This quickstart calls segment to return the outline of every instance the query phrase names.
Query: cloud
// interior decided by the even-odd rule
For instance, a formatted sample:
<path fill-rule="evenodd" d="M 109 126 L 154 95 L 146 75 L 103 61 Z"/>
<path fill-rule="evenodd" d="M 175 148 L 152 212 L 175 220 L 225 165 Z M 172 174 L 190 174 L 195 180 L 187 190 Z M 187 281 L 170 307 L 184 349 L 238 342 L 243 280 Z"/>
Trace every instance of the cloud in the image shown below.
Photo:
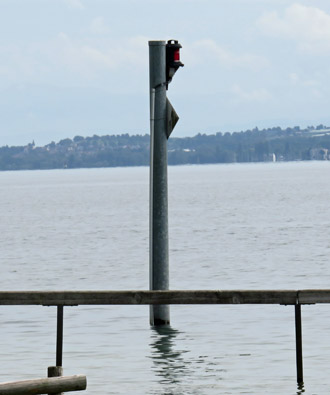
<path fill-rule="evenodd" d="M 136 67 L 147 62 L 147 42 L 145 38 L 139 37 L 135 37 L 126 39 L 118 40 L 107 39 L 102 41 L 96 40 L 81 40 L 72 38 L 61 32 L 56 42 L 56 56 L 52 58 L 55 62 L 59 61 L 73 71 L 90 76 L 101 71 L 107 71 L 117 69 L 123 66 Z M 141 63 L 141 42 L 143 42 L 146 57 L 142 57 L 143 61 Z"/>
<path fill-rule="evenodd" d="M 319 86 L 320 84 L 317 80 L 313 79 L 305 79 L 301 78 L 299 74 L 294 72 L 289 74 L 289 79 L 291 84 L 295 86 L 311 87 L 313 88 Z"/>
<path fill-rule="evenodd" d="M 20 46 L 16 44 L 7 44 L 0 47 L 0 57 L 2 60 L 0 68 L 0 77 L 1 85 L 5 85 L 4 82 L 9 83 L 15 81 L 20 82 L 31 79 L 40 77 L 48 68 L 47 62 L 40 62 L 40 47 L 36 44 Z"/>
<path fill-rule="evenodd" d="M 289 74 L 289 80 L 290 84 L 296 91 L 300 91 L 303 96 L 310 96 L 319 99 L 327 97 L 327 89 L 326 85 L 315 79 L 301 77 L 298 73 L 293 72 Z"/>
<path fill-rule="evenodd" d="M 195 42 L 190 46 L 185 47 L 185 55 L 187 51 L 188 61 L 194 62 L 203 62 L 207 59 L 208 62 L 215 61 L 219 64 L 229 68 L 233 67 L 244 68 L 249 68 L 255 70 L 260 70 L 268 65 L 268 61 L 262 56 L 247 53 L 241 54 L 235 54 L 224 48 L 218 44 L 214 40 L 208 39 L 200 40 Z"/>
<path fill-rule="evenodd" d="M 278 37 L 295 41 L 299 49 L 303 51 L 315 52 L 330 51 L 330 15 L 318 8 L 296 3 L 285 9 L 283 15 L 280 15 L 276 12 L 270 12 L 263 15 L 257 22 L 258 27 L 265 33 L 275 37 Z"/>
<path fill-rule="evenodd" d="M 234 84 L 231 89 L 231 93 L 234 95 L 235 101 L 244 102 L 257 102 L 261 103 L 267 101 L 269 101 L 272 97 L 270 93 L 265 89 L 264 88 L 254 89 L 249 91 L 243 90 L 238 84 Z"/>
<path fill-rule="evenodd" d="M 148 37 L 139 36 L 117 39 L 110 37 L 90 36 L 86 38 L 74 37 L 62 32 L 52 39 L 21 45 L 0 45 L 0 58 L 3 60 L 0 65 L 0 87 L 13 83 L 17 84 L 26 82 L 33 83 L 64 83 L 71 80 L 74 84 L 78 83 L 87 84 L 113 78 L 122 68 L 123 72 L 119 75 L 124 75 L 128 73 L 132 75 L 144 73 L 148 68 Z"/>
<path fill-rule="evenodd" d="M 95 34 L 105 34 L 109 32 L 109 28 L 106 25 L 103 17 L 101 16 L 100 16 L 93 19 L 90 25 L 90 31 Z"/>
<path fill-rule="evenodd" d="M 85 7 L 82 2 L 81 0 L 63 0 L 66 5 L 71 8 L 78 9 L 85 9 Z"/>

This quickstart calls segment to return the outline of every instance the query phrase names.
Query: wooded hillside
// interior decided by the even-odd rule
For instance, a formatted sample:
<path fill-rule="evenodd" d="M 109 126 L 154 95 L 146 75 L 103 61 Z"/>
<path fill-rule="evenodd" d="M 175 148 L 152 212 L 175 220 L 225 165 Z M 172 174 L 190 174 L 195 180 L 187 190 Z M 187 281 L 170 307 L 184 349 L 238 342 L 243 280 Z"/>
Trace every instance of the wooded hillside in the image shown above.
<path fill-rule="evenodd" d="M 312 160 L 330 160 L 330 128 L 323 125 L 302 129 L 298 127 L 283 129 L 276 127 L 262 130 L 256 129 L 231 133 L 217 133 L 213 135 L 199 134 L 193 137 L 187 137 L 183 138 L 171 137 L 168 142 L 168 160 L 170 165 L 245 162 Z M 125 166 L 140 166 L 149 165 L 150 135 L 123 135 L 112 135 L 85 137 L 77 136 L 72 139 L 67 138 L 56 143 L 52 142 L 42 147 L 37 147 L 33 142 L 25 146 L 10 147 L 6 146 L 0 148 L 0 170 L 41 169 L 70 168 L 110 167 Z"/>

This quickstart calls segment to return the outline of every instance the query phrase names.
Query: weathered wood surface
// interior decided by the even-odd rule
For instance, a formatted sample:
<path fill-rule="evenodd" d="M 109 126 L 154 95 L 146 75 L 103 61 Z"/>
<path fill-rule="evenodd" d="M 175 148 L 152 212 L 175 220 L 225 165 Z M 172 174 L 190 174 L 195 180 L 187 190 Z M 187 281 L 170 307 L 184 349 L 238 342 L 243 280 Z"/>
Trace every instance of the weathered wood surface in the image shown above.
<path fill-rule="evenodd" d="M 49 378 L 52 377 L 59 377 L 63 376 L 63 367 L 61 366 L 50 366 L 49 368 L 48 366 L 47 373 Z M 64 393 L 62 392 L 58 392 L 53 395 L 61 395 Z"/>
<path fill-rule="evenodd" d="M 165 304 L 297 304 L 297 291 L 293 290 L 212 290 L 191 290 L 183 291 L 171 290 L 169 291 L 22 291 L 18 292 L 12 291 L 4 291 L 0 292 L 0 305 L 61 305 L 65 306 L 76 305 L 142 305 Z"/>
<path fill-rule="evenodd" d="M 43 394 L 53 394 L 63 392 L 76 391 L 85 390 L 87 386 L 87 381 L 86 376 L 82 375 L 73 375 L 75 376 L 70 376 L 47 378 L 31 380 L 26 380 L 22 381 L 1 383 L 0 386 L 0 395 L 20 395 Z"/>
<path fill-rule="evenodd" d="M 307 304 L 326 303 L 330 303 L 330 290 L 326 289 L 327 290 L 323 290 L 319 289 L 321 290 L 304 290 L 298 291 L 298 299 L 300 304 Z"/>
<path fill-rule="evenodd" d="M 143 305 L 166 304 L 281 304 L 286 305 L 303 304 L 330 303 L 330 290 L 188 290 L 184 291 L 180 290 L 171 290 L 167 291 L 16 291 L 4 291 L 0 292 L 0 305 L 61 305 L 65 306 L 80 305 Z"/>

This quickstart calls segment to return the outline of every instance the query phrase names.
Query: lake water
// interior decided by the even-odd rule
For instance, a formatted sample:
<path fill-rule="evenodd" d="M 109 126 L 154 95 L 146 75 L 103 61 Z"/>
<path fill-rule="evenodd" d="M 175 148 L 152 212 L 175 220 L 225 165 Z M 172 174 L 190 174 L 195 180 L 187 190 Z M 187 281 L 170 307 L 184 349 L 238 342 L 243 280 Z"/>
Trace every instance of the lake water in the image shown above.
<path fill-rule="evenodd" d="M 330 288 L 329 254 L 330 250 L 330 162 L 297 162 L 169 167 L 170 289 L 283 289 Z M 89 394 L 297 394 L 295 364 L 294 307 L 290 306 L 171 306 L 171 328 L 160 330 L 149 328 L 149 306 L 88 306 L 64 308 L 64 351 L 63 362 L 65 375 L 87 374 Z M 69 170 L 0 172 L 1 290 L 94 290 L 148 289 L 148 230 L 149 168 L 110 168 Z M 45 377 L 48 366 L 55 365 L 56 307 L 0 306 L 1 381 Z M 328 394 L 330 382 L 330 345 L 328 338 L 330 327 L 330 305 L 302 306 L 305 394 Z"/>

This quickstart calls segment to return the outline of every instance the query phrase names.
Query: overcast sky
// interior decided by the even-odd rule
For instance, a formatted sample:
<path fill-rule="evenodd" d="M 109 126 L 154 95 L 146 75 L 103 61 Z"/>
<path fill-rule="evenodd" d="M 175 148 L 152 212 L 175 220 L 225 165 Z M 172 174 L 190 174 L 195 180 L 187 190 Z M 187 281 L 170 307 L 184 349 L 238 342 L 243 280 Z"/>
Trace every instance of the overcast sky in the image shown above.
<path fill-rule="evenodd" d="M 330 124 L 330 0 L 174 0 L 0 0 L 0 145 L 26 144 L 34 140 L 38 146 L 67 137 L 125 133 L 134 134 L 149 134 L 148 40 L 178 39 L 182 45 L 181 59 L 186 66 L 177 72 L 169 88 L 168 97 L 181 118 L 172 135 L 180 137 L 197 134 L 244 130 L 255 127 L 262 127 Z"/>

